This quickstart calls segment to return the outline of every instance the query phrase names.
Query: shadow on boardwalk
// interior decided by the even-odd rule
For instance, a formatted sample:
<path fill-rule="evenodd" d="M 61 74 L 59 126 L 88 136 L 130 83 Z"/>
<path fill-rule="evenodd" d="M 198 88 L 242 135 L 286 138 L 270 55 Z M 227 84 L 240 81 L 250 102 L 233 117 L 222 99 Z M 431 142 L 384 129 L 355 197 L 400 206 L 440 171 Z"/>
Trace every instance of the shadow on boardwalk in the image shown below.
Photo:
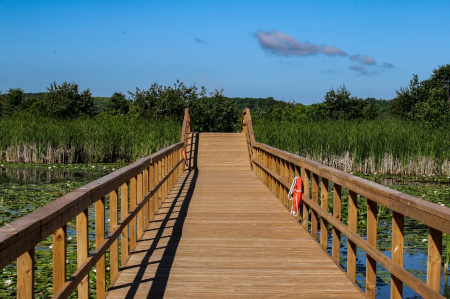
<path fill-rule="evenodd" d="M 192 134 L 189 144 L 193 145 L 188 147 L 187 154 L 189 158 L 188 163 L 188 169 L 182 179 L 175 185 L 174 190 L 177 190 L 177 194 L 171 193 L 156 214 L 153 223 L 157 224 L 157 228 L 151 226 L 144 231 L 147 233 L 153 231 L 154 237 L 150 239 L 145 239 L 145 237 L 137 242 L 136 250 L 131 252 L 129 256 L 145 253 L 141 264 L 122 267 L 119 271 L 129 270 L 133 268 L 139 268 L 132 282 L 112 287 L 107 291 L 127 289 L 126 293 L 123 293 L 124 298 L 135 298 L 139 285 L 146 282 L 152 284 L 148 292 L 148 297 L 157 298 L 162 298 L 164 295 L 172 266 L 182 234 L 184 223 L 197 180 L 198 176 L 196 153 L 198 149 L 198 134 Z M 148 278 L 144 277 L 148 267 L 156 267 L 154 278 Z M 145 243 L 147 250 L 141 250 L 140 243 Z M 155 261 L 154 254 L 162 257 Z M 164 250 L 162 254 L 155 254 L 159 250 Z M 170 231 L 170 235 L 166 234 Z"/>

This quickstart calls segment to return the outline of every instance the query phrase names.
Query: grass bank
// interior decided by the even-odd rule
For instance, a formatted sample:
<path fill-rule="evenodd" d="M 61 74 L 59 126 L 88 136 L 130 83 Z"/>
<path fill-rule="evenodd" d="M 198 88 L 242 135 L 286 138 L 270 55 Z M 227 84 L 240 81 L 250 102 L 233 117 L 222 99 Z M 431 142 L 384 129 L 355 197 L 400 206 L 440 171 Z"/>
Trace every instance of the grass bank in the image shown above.
<path fill-rule="evenodd" d="M 18 117 L 0 117 L 0 160 L 9 162 L 46 163 L 98 163 L 102 162 L 133 161 L 139 157 L 148 155 L 160 149 L 179 141 L 181 130 L 181 123 L 172 119 L 158 120 L 149 120 L 138 118 L 115 116 L 88 118 L 66 119 L 43 118 L 25 115 Z"/>
<path fill-rule="evenodd" d="M 323 121 L 303 123 L 295 123 L 284 121 L 253 120 L 255 135 L 257 141 L 306 157 L 327 165 L 349 172 L 397 174 L 450 174 L 450 125 L 437 128 L 431 128 L 417 123 L 394 120 L 352 121 Z"/>

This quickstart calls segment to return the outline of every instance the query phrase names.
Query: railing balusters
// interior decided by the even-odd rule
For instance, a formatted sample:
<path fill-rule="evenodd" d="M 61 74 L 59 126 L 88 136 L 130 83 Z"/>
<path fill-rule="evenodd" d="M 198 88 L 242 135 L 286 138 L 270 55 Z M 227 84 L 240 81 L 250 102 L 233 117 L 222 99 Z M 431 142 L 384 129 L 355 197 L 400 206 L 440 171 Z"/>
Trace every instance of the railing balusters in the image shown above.
<path fill-rule="evenodd" d="M 351 190 L 349 190 L 349 198 L 348 221 L 348 226 L 350 230 L 356 233 L 357 231 L 357 194 Z M 347 266 L 347 274 L 354 283 L 356 279 L 356 245 L 352 241 L 348 240 Z"/>
<path fill-rule="evenodd" d="M 105 238 L 105 199 L 104 197 L 95 202 L 95 242 L 96 248 L 100 247 L 103 242 Z M 103 255 L 96 264 L 96 294 L 97 298 L 102 298 L 105 293 L 106 287 L 106 274 L 105 255 Z"/>
<path fill-rule="evenodd" d="M 56 293 L 62 286 L 66 280 L 66 267 L 67 247 L 66 238 L 67 232 L 67 227 L 65 224 L 64 226 L 55 231 L 52 236 L 52 242 L 53 250 L 52 254 L 53 260 L 53 293 Z"/>
<path fill-rule="evenodd" d="M 88 257 L 89 253 L 88 224 L 88 211 L 87 209 L 82 212 L 76 217 L 77 242 L 77 264 L 79 268 Z M 80 299 L 89 298 L 89 274 L 87 274 L 78 285 L 78 298 Z"/>
<path fill-rule="evenodd" d="M 321 206 L 324 210 L 328 211 L 328 179 L 322 178 L 321 181 Z M 328 233 L 327 229 L 328 223 L 324 218 L 321 218 L 320 235 L 320 243 L 322 247 L 326 250 L 328 249 Z"/>
<path fill-rule="evenodd" d="M 109 195 L 109 206 L 110 216 L 109 229 L 110 233 L 117 228 L 118 224 L 118 190 L 116 189 L 111 191 Z M 115 240 L 110 248 L 110 280 L 113 281 L 118 277 L 119 269 L 119 255 L 118 240 Z"/>
<path fill-rule="evenodd" d="M 368 199 L 367 202 L 367 242 L 376 248 L 377 246 L 377 203 Z M 368 297 L 372 298 L 376 298 L 376 262 L 373 258 L 366 254 L 366 293 Z"/>
<path fill-rule="evenodd" d="M 336 262 L 334 263 L 340 264 L 340 251 L 341 241 L 340 237 L 341 233 L 335 226 L 333 226 L 332 249 L 332 259 Z M 333 204 L 333 217 L 340 221 L 341 219 L 341 186 L 335 183 L 334 182 Z"/>
<path fill-rule="evenodd" d="M 404 236 L 404 215 L 394 211 L 392 221 L 392 261 L 403 268 L 403 258 Z M 391 298 L 402 298 L 402 293 L 403 285 L 402 281 L 393 275 L 391 275 Z"/>
<path fill-rule="evenodd" d="M 20 256 L 17 260 L 17 292 L 18 298 L 24 298 L 29 299 L 34 298 L 34 292 L 35 270 L 35 249 L 33 248 Z"/>
<path fill-rule="evenodd" d="M 428 249 L 427 272 L 427 285 L 439 293 L 440 288 L 441 270 L 442 254 L 441 256 L 442 248 L 442 232 L 438 230 L 434 229 L 430 227 L 428 235 Z"/>
<path fill-rule="evenodd" d="M 124 266 L 129 255 L 129 225 L 125 225 L 123 230 L 121 233 L 121 264 L 122 268 Z M 128 215 L 129 200 L 128 199 L 128 185 L 129 184 L 125 183 L 121 185 L 121 221 L 127 217 Z"/>

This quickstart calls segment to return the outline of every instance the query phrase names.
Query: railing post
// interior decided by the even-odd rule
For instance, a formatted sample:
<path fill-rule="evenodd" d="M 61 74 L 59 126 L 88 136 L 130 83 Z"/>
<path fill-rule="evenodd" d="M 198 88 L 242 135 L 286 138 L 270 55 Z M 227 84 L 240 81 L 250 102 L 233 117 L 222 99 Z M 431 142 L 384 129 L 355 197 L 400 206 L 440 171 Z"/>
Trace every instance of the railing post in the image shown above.
<path fill-rule="evenodd" d="M 333 205 L 333 217 L 340 221 L 341 219 L 341 186 L 335 183 L 334 184 Z M 338 265 L 340 262 L 340 247 L 341 243 L 340 236 L 340 231 L 336 228 L 333 225 L 332 251 L 332 258 Z"/>
<path fill-rule="evenodd" d="M 318 213 L 313 209 L 312 208 L 311 217 L 311 233 L 315 241 L 316 240 L 317 242 L 318 230 Z M 312 197 L 313 201 L 318 204 L 319 192 L 319 176 L 315 173 L 313 173 Z"/>
<path fill-rule="evenodd" d="M 367 242 L 376 248 L 377 246 L 377 203 L 371 200 L 367 199 Z M 366 255 L 366 295 L 370 298 L 376 298 L 376 261 L 367 254 Z"/>
<path fill-rule="evenodd" d="M 348 226 L 350 230 L 356 233 L 357 231 L 357 194 L 349 189 L 349 199 L 348 222 Z M 349 240 L 348 241 L 347 267 L 347 274 L 354 283 L 356 279 L 356 244 Z"/>
<path fill-rule="evenodd" d="M 392 261 L 401 267 L 403 267 L 403 258 L 404 236 L 404 215 L 393 211 L 392 234 Z M 402 281 L 393 275 L 391 275 L 391 298 L 402 298 L 402 293 L 403 285 Z"/>
<path fill-rule="evenodd" d="M 53 263 L 53 293 L 56 293 L 62 286 L 66 280 L 66 265 L 67 247 L 66 240 L 67 230 L 67 226 L 65 225 L 60 228 L 53 233 L 52 239 L 53 253 L 52 251 Z"/>
<path fill-rule="evenodd" d="M 137 203 L 141 201 L 143 197 L 143 175 L 141 171 L 137 176 L 136 189 L 136 196 L 137 200 L 136 201 Z M 143 210 L 141 209 L 137 214 L 137 238 L 139 239 L 142 237 L 144 229 L 144 223 Z"/>
<path fill-rule="evenodd" d="M 87 209 L 77 215 L 76 219 L 77 241 L 77 264 L 79 268 L 82 265 L 88 257 L 88 253 L 89 249 L 88 244 L 89 240 L 88 235 L 88 211 Z M 78 298 L 80 299 L 89 298 L 89 274 L 87 274 L 78 285 Z"/>
<path fill-rule="evenodd" d="M 137 178 L 136 176 L 131 178 L 130 183 L 130 211 L 131 211 L 136 207 L 137 199 Z M 130 230 L 129 228 L 130 234 L 129 236 L 130 240 L 130 250 L 131 250 L 135 247 L 136 243 L 136 218 L 138 217 L 135 217 L 131 220 L 130 225 Z"/>
<path fill-rule="evenodd" d="M 149 190 L 151 190 L 154 188 L 155 184 L 154 179 L 155 179 L 154 166 L 153 161 L 152 161 L 149 168 L 150 168 L 149 173 Z M 153 195 L 149 200 L 149 216 L 150 220 L 153 220 L 155 212 L 155 195 Z"/>
<path fill-rule="evenodd" d="M 129 225 L 126 225 L 121 233 L 121 266 L 124 266 L 127 259 L 128 259 L 129 253 Z M 125 183 L 121 185 L 121 220 L 125 219 L 127 217 L 128 213 L 128 206 L 129 202 L 128 197 L 128 185 L 129 184 Z"/>
<path fill-rule="evenodd" d="M 148 171 L 148 167 L 144 169 L 143 174 L 143 196 L 144 196 L 148 193 L 149 189 L 148 190 L 149 185 L 149 181 L 148 177 L 149 173 Z M 147 201 L 144 206 L 142 210 L 143 214 L 144 231 L 147 227 L 149 222 L 149 201 Z"/>
<path fill-rule="evenodd" d="M 110 216 L 110 220 L 109 225 L 110 229 L 110 233 L 117 228 L 118 224 L 118 191 L 117 189 L 110 192 L 109 197 L 110 205 L 109 203 Z M 110 248 L 110 280 L 113 281 L 118 277 L 119 256 L 118 245 L 118 240 L 115 240 Z"/>
<path fill-rule="evenodd" d="M 95 202 L 95 240 L 96 248 L 99 248 L 105 239 L 105 199 L 104 197 Z M 96 294 L 97 298 L 102 298 L 105 293 L 106 287 L 106 274 L 105 255 L 103 255 L 96 264 Z"/>
<path fill-rule="evenodd" d="M 301 160 L 302 173 L 303 191 L 303 196 L 309 198 L 310 190 L 310 171 L 303 167 L 303 163 Z M 308 205 L 304 202 L 302 201 L 303 208 L 302 209 L 302 226 L 307 230 L 308 230 L 309 224 L 309 209 Z"/>
<path fill-rule="evenodd" d="M 433 228 L 429 227 L 428 242 L 428 249 L 427 272 L 427 285 L 433 289 L 438 292 L 440 291 L 441 267 L 442 257 L 441 253 L 442 251 L 442 232 Z"/>
<path fill-rule="evenodd" d="M 34 298 L 34 287 L 35 269 L 34 271 L 35 265 L 35 251 L 34 246 L 33 248 L 21 255 L 17 260 L 17 292 L 18 298 L 22 298 L 29 299 Z"/>
<path fill-rule="evenodd" d="M 322 177 L 321 184 L 321 208 L 325 210 L 326 211 L 328 211 L 328 179 L 326 179 Z M 322 247 L 326 250 L 328 249 L 328 233 L 327 229 L 328 223 L 324 218 L 321 218 L 321 226 L 320 231 L 321 229 L 320 236 L 320 243 Z"/>

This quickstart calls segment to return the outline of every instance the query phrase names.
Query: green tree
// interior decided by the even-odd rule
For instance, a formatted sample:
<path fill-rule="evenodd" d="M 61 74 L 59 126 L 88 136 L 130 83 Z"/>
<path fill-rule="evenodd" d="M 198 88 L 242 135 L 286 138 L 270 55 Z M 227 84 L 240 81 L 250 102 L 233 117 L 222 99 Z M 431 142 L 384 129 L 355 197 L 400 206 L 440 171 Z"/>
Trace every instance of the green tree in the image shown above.
<path fill-rule="evenodd" d="M 51 116 L 62 118 L 68 117 L 71 118 L 85 115 L 87 116 L 91 116 L 95 114 L 94 100 L 89 89 L 85 90 L 80 94 L 78 88 L 78 84 L 64 82 L 62 85 L 58 85 L 54 82 L 47 90 L 48 91 L 44 96 L 44 100 L 47 114 Z"/>
<path fill-rule="evenodd" d="M 128 92 L 137 110 L 144 116 L 149 118 L 164 117 L 173 117 L 182 118 L 184 108 L 189 105 L 190 102 L 198 98 L 197 88 L 195 85 L 188 87 L 178 80 L 173 86 L 162 86 L 155 83 L 147 90 L 141 90 L 137 87 L 135 92 Z"/>
<path fill-rule="evenodd" d="M 7 93 L 3 96 L 3 108 L 4 114 L 12 114 L 22 109 L 22 106 L 24 102 L 24 91 L 20 88 L 10 88 Z"/>
<path fill-rule="evenodd" d="M 431 125 L 439 125 L 447 123 L 450 119 L 450 63 L 435 69 L 429 79 L 425 80 L 419 82 L 418 76 L 414 75 L 408 87 L 402 88 L 397 92 L 397 96 L 393 101 L 391 108 L 392 115 L 399 118 L 422 121 Z"/>
<path fill-rule="evenodd" d="M 126 98 L 126 96 L 122 93 L 114 92 L 114 93 L 111 97 L 109 102 L 108 107 L 109 110 L 119 114 L 127 114 L 130 108 L 129 102 Z"/>
<path fill-rule="evenodd" d="M 233 132 L 237 124 L 238 116 L 240 112 L 235 102 L 229 100 L 223 96 L 223 90 L 216 90 L 207 97 L 205 95 L 206 91 L 202 88 L 201 96 L 197 99 L 190 101 L 189 104 L 191 111 L 194 131 L 205 132 Z"/>

